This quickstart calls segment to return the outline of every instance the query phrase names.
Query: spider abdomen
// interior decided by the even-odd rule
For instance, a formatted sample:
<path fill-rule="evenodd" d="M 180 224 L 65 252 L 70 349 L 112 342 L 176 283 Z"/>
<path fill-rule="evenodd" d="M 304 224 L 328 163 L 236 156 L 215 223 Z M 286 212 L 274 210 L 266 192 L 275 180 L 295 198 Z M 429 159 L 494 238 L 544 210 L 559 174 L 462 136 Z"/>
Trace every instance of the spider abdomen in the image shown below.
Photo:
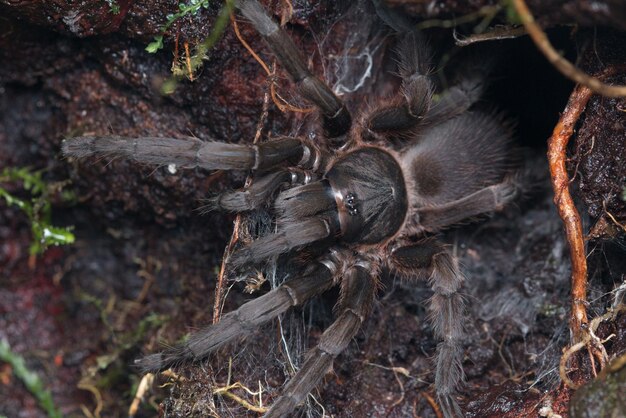
<path fill-rule="evenodd" d="M 417 143 L 406 151 L 402 157 L 404 168 L 415 184 L 415 192 L 416 201 L 411 203 L 418 207 L 444 204 L 467 196 L 485 187 L 499 183 L 510 168 L 510 135 L 506 121 L 495 113 L 475 111 L 462 114 L 453 119 L 432 128 L 425 132 Z"/>
<path fill-rule="evenodd" d="M 395 158 L 383 149 L 372 147 L 358 149 L 344 156 L 335 162 L 325 176 L 329 182 L 336 200 L 340 226 L 343 241 L 353 243 L 371 244 L 378 243 L 395 235 L 405 222 L 408 206 L 407 190 L 401 168 Z"/>

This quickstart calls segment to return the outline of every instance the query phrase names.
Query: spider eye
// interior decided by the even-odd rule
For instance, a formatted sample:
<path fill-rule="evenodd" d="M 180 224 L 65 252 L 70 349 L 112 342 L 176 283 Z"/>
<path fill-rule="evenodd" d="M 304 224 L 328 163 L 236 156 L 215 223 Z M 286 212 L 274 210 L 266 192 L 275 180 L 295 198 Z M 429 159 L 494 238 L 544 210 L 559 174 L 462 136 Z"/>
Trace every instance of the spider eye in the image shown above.
<path fill-rule="evenodd" d="M 347 209 L 349 215 L 354 216 L 358 215 L 358 211 L 355 194 L 351 193 L 347 193 L 345 200 L 345 205 Z"/>

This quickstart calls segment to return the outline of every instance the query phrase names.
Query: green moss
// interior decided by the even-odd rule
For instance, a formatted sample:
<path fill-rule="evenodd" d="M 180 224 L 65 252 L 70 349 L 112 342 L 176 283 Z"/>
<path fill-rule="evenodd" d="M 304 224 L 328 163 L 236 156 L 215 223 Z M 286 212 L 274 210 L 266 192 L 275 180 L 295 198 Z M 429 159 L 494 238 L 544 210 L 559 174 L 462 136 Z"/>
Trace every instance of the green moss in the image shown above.
<path fill-rule="evenodd" d="M 116 0 L 106 0 L 106 1 L 109 6 L 110 13 L 114 14 L 115 15 L 119 14 L 121 10 L 119 5 Z"/>
<path fill-rule="evenodd" d="M 514 25 L 521 25 L 522 21 L 514 5 L 512 0 L 503 0 L 502 3 L 504 7 L 505 17 L 508 23 Z"/>
<path fill-rule="evenodd" d="M 154 53 L 163 48 L 163 40 L 164 36 L 169 29 L 177 20 L 190 14 L 197 15 L 201 9 L 209 7 L 211 0 L 190 0 L 186 3 L 179 3 L 178 7 L 179 11 L 175 13 L 167 15 L 167 21 L 161 28 L 159 35 L 155 36 L 154 40 L 146 48 L 147 52 Z M 205 44 L 209 39 L 213 39 L 211 46 L 218 40 L 227 25 L 228 18 L 234 7 L 234 0 L 226 0 L 221 10 L 220 15 L 215 23 L 215 28 L 209 37 L 201 44 Z"/>
<path fill-rule="evenodd" d="M 21 198 L 9 192 L 4 188 L 0 186 L 0 196 L 10 205 L 17 206 L 26 214 L 30 222 L 33 239 L 30 248 L 30 255 L 42 254 L 50 245 L 63 245 L 72 244 L 75 238 L 70 228 L 51 226 L 51 213 L 52 207 L 50 198 L 58 193 L 63 201 L 70 202 L 74 200 L 73 193 L 63 190 L 66 182 L 48 184 L 42 180 L 42 171 L 32 171 L 27 168 L 20 168 L 10 167 L 4 169 L 0 175 L 0 183 L 21 183 L 21 188 L 30 194 L 29 198 Z"/>
<path fill-rule="evenodd" d="M 209 52 L 220 38 L 228 25 L 230 15 L 234 9 L 234 0 L 226 0 L 223 4 L 219 15 L 215 21 L 210 35 L 203 41 L 193 46 L 190 56 L 179 62 L 174 62 L 172 66 L 172 71 L 173 77 L 165 81 L 162 86 L 161 92 L 166 95 L 173 93 L 179 80 L 189 76 L 191 80 L 201 67 L 204 60 L 208 59 Z M 165 35 L 172 25 L 179 19 L 188 15 L 196 15 L 203 8 L 208 8 L 210 4 L 210 0 L 191 0 L 187 3 L 180 3 L 178 12 L 167 16 L 167 21 L 161 28 L 160 34 L 155 36 L 154 40 L 146 47 L 146 51 L 154 53 L 163 48 Z"/>
<path fill-rule="evenodd" d="M 133 328 L 121 333 L 115 331 L 110 322 L 106 302 L 86 293 L 82 293 L 78 296 L 81 300 L 94 305 L 99 312 L 101 320 L 107 332 L 106 339 L 112 341 L 112 347 L 104 354 L 97 357 L 94 365 L 88 368 L 81 381 L 86 387 L 95 387 L 99 389 L 107 389 L 116 385 L 128 377 L 128 364 L 122 360 L 128 352 L 135 349 L 139 343 L 151 329 L 157 328 L 167 321 L 169 317 L 152 313 L 141 319 Z"/>
<path fill-rule="evenodd" d="M 13 374 L 21 381 L 28 390 L 37 400 L 41 408 L 46 412 L 49 417 L 56 418 L 61 418 L 62 414 L 55 406 L 50 392 L 46 390 L 41 380 L 37 374 L 29 370 L 26 366 L 24 358 L 11 350 L 9 343 L 5 340 L 0 340 L 0 361 L 10 364 L 13 370 Z"/>

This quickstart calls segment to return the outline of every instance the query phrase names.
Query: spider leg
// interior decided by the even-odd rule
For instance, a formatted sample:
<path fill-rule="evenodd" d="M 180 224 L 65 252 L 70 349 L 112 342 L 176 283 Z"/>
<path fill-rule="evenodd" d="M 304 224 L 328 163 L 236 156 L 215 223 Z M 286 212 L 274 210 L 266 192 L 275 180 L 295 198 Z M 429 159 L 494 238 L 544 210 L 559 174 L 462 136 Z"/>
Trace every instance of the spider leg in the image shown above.
<path fill-rule="evenodd" d="M 243 190 L 227 191 L 209 199 L 206 208 L 207 211 L 218 209 L 231 212 L 243 212 L 253 210 L 267 204 L 277 191 L 289 185 L 307 185 L 312 180 L 317 178 L 316 174 L 310 171 L 290 168 L 291 169 L 268 173 L 263 175 L 257 179 L 248 187 Z"/>
<path fill-rule="evenodd" d="M 240 307 L 236 310 L 223 316 L 219 322 L 202 329 L 191 335 L 188 341 L 183 344 L 170 348 L 161 353 L 155 354 L 136 360 L 136 365 L 145 371 L 157 371 L 171 367 L 179 363 L 195 361 L 203 358 L 232 340 L 247 335 L 263 324 L 283 313 L 291 307 L 300 305 L 312 297 L 323 292 L 332 286 L 335 273 L 337 269 L 337 260 L 331 257 L 308 268 L 302 277 L 296 278 L 289 281 L 264 295 L 250 301 Z"/>
<path fill-rule="evenodd" d="M 428 76 L 430 63 L 429 51 L 425 43 L 419 34 L 413 31 L 406 34 L 400 45 L 398 53 L 400 57 L 399 68 L 399 73 L 402 78 L 402 85 L 399 94 L 388 104 L 377 109 L 366 117 L 363 123 L 364 127 L 370 131 L 377 133 L 392 132 L 401 133 L 412 129 L 421 123 L 430 106 L 433 86 Z"/>
<path fill-rule="evenodd" d="M 290 416 L 296 407 L 319 382 L 330 369 L 334 358 L 344 350 L 358 331 L 368 313 L 375 296 L 376 282 L 372 277 L 370 263 L 361 262 L 356 264 L 346 272 L 341 282 L 341 296 L 337 309 L 338 314 L 336 319 L 333 323 L 322 335 L 317 346 L 313 348 L 307 353 L 305 362 L 294 376 L 287 383 L 282 394 L 274 403 L 270 409 L 263 417 L 268 418 L 274 418 Z"/>
<path fill-rule="evenodd" d="M 306 165 L 313 156 L 317 154 L 297 138 L 284 137 L 256 145 L 231 144 L 219 142 L 207 142 L 194 138 L 179 139 L 173 138 L 149 137 L 132 138 L 115 136 L 103 137 L 95 137 L 85 136 L 65 140 L 62 145 L 63 155 L 83 158 L 96 155 L 112 157 L 122 157 L 151 165 L 172 164 L 184 168 L 224 169 L 228 170 L 267 169 L 284 162 L 288 162 L 294 165 Z"/>
<path fill-rule="evenodd" d="M 372 0 L 376 13 L 382 21 L 398 33 L 412 32 L 414 24 L 407 16 L 387 7 L 385 3 L 381 0 Z"/>
<path fill-rule="evenodd" d="M 424 125 L 432 125 L 441 123 L 465 112 L 475 103 L 480 99 L 485 89 L 486 85 L 485 78 L 490 66 L 488 62 L 481 72 L 477 71 L 469 72 L 465 74 L 459 83 L 446 90 L 438 101 L 433 104 L 424 117 Z"/>
<path fill-rule="evenodd" d="M 428 282 L 434 292 L 430 300 L 429 313 L 429 319 L 433 326 L 435 336 L 442 341 L 437 345 L 435 387 L 439 403 L 446 418 L 463 417 L 462 413 L 454 397 L 457 389 L 464 379 L 464 375 L 461 363 L 463 354 L 462 343 L 464 332 L 463 322 L 464 312 L 464 300 L 458 292 L 464 282 L 464 278 L 459 270 L 457 261 L 443 246 L 435 241 L 430 240 L 418 244 L 401 247 L 392 251 L 389 262 L 392 268 L 406 276 L 419 276 L 429 272 Z"/>
<path fill-rule="evenodd" d="M 473 50 L 472 54 L 463 60 L 462 70 L 457 73 L 451 87 L 443 92 L 440 99 L 432 105 L 425 117 L 424 125 L 434 125 L 455 117 L 463 113 L 480 100 L 488 84 L 487 80 L 495 67 L 495 61 L 493 57 L 498 55 L 491 47 L 489 51 L 479 49 Z"/>
<path fill-rule="evenodd" d="M 252 210 L 266 205 L 276 191 L 282 187 L 291 183 L 293 174 L 288 169 L 268 174 L 258 178 L 248 187 L 243 190 L 234 190 L 225 192 L 208 199 L 207 210 L 218 209 L 225 211 L 238 213 Z"/>
<path fill-rule="evenodd" d="M 239 0 L 238 5 L 241 12 L 254 26 L 270 47 L 281 64 L 290 75 L 302 96 L 319 108 L 323 117 L 323 126 L 329 138 L 338 137 L 348 132 L 351 126 L 351 115 L 343 103 L 332 91 L 327 85 L 314 76 L 309 70 L 299 50 L 290 38 L 273 19 L 269 17 L 263 7 L 255 0 Z"/>
<path fill-rule="evenodd" d="M 281 192 L 275 200 L 274 205 L 276 216 L 277 233 L 263 236 L 232 254 L 229 264 L 237 269 L 250 264 L 256 264 L 271 257 L 320 241 L 338 236 L 341 230 L 337 210 L 337 203 L 328 180 L 320 180 L 288 189 Z"/>
<path fill-rule="evenodd" d="M 508 179 L 500 183 L 479 190 L 465 197 L 445 204 L 418 209 L 417 214 L 417 218 L 420 225 L 423 230 L 434 232 L 476 216 L 483 214 L 501 210 L 506 205 L 515 199 L 519 192 L 518 186 L 512 180 Z"/>
<path fill-rule="evenodd" d="M 257 264 L 271 257 L 286 253 L 292 250 L 332 236 L 338 231 L 338 228 L 332 220 L 321 217 L 312 217 L 303 219 L 298 222 L 288 223 L 275 234 L 270 234 L 262 237 L 254 241 L 233 253 L 229 261 L 232 266 L 236 269 L 252 264 Z"/>

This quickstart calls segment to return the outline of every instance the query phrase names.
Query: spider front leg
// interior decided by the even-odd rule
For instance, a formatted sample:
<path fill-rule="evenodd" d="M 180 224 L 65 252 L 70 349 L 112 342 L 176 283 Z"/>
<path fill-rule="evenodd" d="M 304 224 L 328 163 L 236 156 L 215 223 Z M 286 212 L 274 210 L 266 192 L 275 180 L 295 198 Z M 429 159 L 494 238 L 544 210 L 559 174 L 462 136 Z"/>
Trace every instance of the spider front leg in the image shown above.
<path fill-rule="evenodd" d="M 454 397 L 458 388 L 464 379 L 464 374 L 461 363 L 463 354 L 462 345 L 464 330 L 463 322 L 464 312 L 464 301 L 459 291 L 464 281 L 463 277 L 459 270 L 457 260 L 440 244 L 432 240 L 393 249 L 390 256 L 390 267 L 407 277 L 422 277 L 427 275 L 429 284 L 435 294 L 430 298 L 429 319 L 433 326 L 435 336 L 442 341 L 437 345 L 435 387 L 439 403 L 446 418 L 463 417 L 462 412 Z"/>
<path fill-rule="evenodd" d="M 388 104 L 378 108 L 364 118 L 363 125 L 366 130 L 375 133 L 402 133 L 413 129 L 421 122 L 431 103 L 432 85 L 428 76 L 430 61 L 428 48 L 419 34 L 415 32 L 408 32 L 399 47 L 398 54 L 400 58 L 399 73 L 402 78 L 401 92 Z"/>
<path fill-rule="evenodd" d="M 323 127 L 328 137 L 333 138 L 341 136 L 348 132 L 351 126 L 351 116 L 345 105 L 332 91 L 327 85 L 314 76 L 309 70 L 300 52 L 291 39 L 274 20 L 269 17 L 262 6 L 255 0 L 239 0 L 238 5 L 241 12 L 254 26 L 257 31 L 261 34 L 276 56 L 281 65 L 285 68 L 295 83 L 301 95 L 306 99 L 318 107 L 322 114 Z"/>
<path fill-rule="evenodd" d="M 231 144 L 219 142 L 205 142 L 193 137 L 183 139 L 159 137 L 146 137 L 132 138 L 115 136 L 101 137 L 84 136 L 65 140 L 62 145 L 63 155 L 84 158 L 92 156 L 120 157 L 134 160 L 138 162 L 153 165 L 173 164 L 181 168 L 194 168 L 236 170 L 263 170 L 287 162 L 293 165 L 306 166 L 311 159 L 319 158 L 317 152 L 297 138 L 283 137 L 256 145 Z"/>
<path fill-rule="evenodd" d="M 476 57 L 464 66 L 464 71 L 457 83 L 442 93 L 438 101 L 435 101 L 424 117 L 424 125 L 433 125 L 441 123 L 453 118 L 465 112 L 475 103 L 480 99 L 486 87 L 486 80 L 493 66 L 490 57 L 486 56 Z"/>
<path fill-rule="evenodd" d="M 285 386 L 283 393 L 264 416 L 264 418 L 276 418 L 290 416 L 294 410 L 306 397 L 309 392 L 314 389 L 327 372 L 331 369 L 334 358 L 344 350 L 358 331 L 367 315 L 374 300 L 377 283 L 372 276 L 372 267 L 369 262 L 358 262 L 345 273 L 341 280 L 341 297 L 338 303 L 337 318 L 333 323 L 322 335 L 317 346 L 311 349 L 306 355 L 306 360 L 298 371 Z"/>

